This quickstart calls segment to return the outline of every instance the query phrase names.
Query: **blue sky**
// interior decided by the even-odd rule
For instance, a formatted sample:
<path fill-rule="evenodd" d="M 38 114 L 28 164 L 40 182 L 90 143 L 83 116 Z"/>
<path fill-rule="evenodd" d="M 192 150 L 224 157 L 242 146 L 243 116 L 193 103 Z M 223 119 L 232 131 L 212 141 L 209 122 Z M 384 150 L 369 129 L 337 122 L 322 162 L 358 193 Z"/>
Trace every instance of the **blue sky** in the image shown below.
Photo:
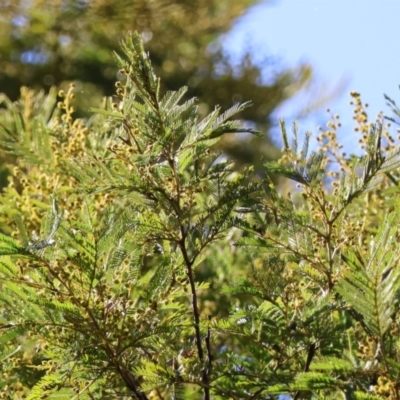
<path fill-rule="evenodd" d="M 274 0 L 269 2 L 262 1 L 239 19 L 235 27 L 223 40 L 224 47 L 234 58 L 247 49 L 256 48 L 261 59 L 263 55 L 276 56 L 285 67 L 295 66 L 301 61 L 309 63 L 314 67 L 318 84 L 313 90 L 328 93 L 336 88 L 341 88 L 342 94 L 325 106 L 341 116 L 343 125 L 341 136 L 346 143 L 351 143 L 353 135 L 352 109 L 349 103 L 349 91 L 354 90 L 361 93 L 363 101 L 369 104 L 369 115 L 372 120 L 380 110 L 390 115 L 389 109 L 385 105 L 384 92 L 400 104 L 400 54 L 399 50 L 400 32 L 400 1 L 396 0 Z M 305 97 L 299 96 L 277 110 L 276 117 L 291 118 L 301 108 Z M 316 127 L 327 116 L 323 112 L 301 122 L 300 128 L 304 130 L 309 129 L 316 133 Z"/>

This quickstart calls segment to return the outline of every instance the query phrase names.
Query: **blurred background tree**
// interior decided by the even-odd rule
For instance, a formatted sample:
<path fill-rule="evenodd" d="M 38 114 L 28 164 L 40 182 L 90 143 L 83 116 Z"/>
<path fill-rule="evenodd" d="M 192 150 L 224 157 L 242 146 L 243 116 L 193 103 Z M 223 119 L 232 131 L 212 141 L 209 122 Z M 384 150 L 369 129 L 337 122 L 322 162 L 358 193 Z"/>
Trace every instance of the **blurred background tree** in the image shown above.
<path fill-rule="evenodd" d="M 175 90 L 185 85 L 189 86 L 188 97 L 198 97 L 201 111 L 204 115 L 217 104 L 224 109 L 229 108 L 233 103 L 251 100 L 254 105 L 239 116 L 267 134 L 272 124 L 271 116 L 274 110 L 285 101 L 310 83 L 313 71 L 309 65 L 300 65 L 293 69 L 285 69 L 275 60 L 268 58 L 261 66 L 253 62 L 251 54 L 246 55 L 234 67 L 222 49 L 220 38 L 230 30 L 237 19 L 258 0 L 200 0 L 195 2 L 184 0 L 70 0 L 33 0 L 28 2 L 20 0 L 0 0 L 0 36 L 0 90 L 13 99 L 18 98 L 21 86 L 48 89 L 54 85 L 65 87 L 73 80 L 76 84 L 78 112 L 86 116 L 89 105 L 93 106 L 97 97 L 99 103 L 104 95 L 110 96 L 115 93 L 114 83 L 117 76 L 117 68 L 112 52 L 128 31 L 140 31 L 150 53 L 154 68 L 161 79 L 164 90 Z M 264 159 L 276 158 L 278 151 L 271 141 L 263 142 L 252 137 L 238 139 L 230 138 L 225 139 L 223 145 L 226 152 L 233 154 L 242 162 L 260 166 Z"/>

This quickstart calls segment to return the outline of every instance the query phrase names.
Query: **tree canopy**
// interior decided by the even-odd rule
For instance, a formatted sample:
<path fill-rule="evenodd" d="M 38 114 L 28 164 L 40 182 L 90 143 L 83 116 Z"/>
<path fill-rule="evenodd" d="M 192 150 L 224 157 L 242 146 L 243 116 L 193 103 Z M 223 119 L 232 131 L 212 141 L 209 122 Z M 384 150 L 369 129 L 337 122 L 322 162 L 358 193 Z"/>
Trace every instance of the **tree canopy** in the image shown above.
<path fill-rule="evenodd" d="M 400 281 L 398 235 L 400 216 L 398 210 L 400 147 L 382 116 L 371 123 L 358 93 L 352 93 L 362 155 L 345 154 L 336 136 L 341 124 L 338 115 L 316 137 L 320 147 L 310 150 L 311 133 L 300 143 L 297 124 L 289 135 L 282 120 L 283 153 L 281 159 L 264 163 L 268 174 L 278 174 L 295 182 L 290 193 L 281 194 L 268 175 L 251 180 L 253 166 L 238 171 L 215 144 L 224 136 L 236 132 L 261 135 L 231 118 L 251 104 L 234 105 L 226 111 L 218 107 L 204 117 L 194 99 L 184 100 L 186 88 L 164 93 L 137 33 L 125 40 L 122 54 L 116 56 L 120 74 L 115 96 L 94 109 L 91 119 L 75 118 L 73 109 L 75 87 L 46 94 L 24 89 L 17 103 L 2 95 L 0 114 L 0 146 L 17 161 L 10 165 L 9 183 L 0 199 L 0 289 L 1 397 L 17 399 L 275 399 L 286 393 L 293 399 L 400 399 L 399 300 Z M 400 114 L 395 102 L 390 102 L 396 117 Z"/>

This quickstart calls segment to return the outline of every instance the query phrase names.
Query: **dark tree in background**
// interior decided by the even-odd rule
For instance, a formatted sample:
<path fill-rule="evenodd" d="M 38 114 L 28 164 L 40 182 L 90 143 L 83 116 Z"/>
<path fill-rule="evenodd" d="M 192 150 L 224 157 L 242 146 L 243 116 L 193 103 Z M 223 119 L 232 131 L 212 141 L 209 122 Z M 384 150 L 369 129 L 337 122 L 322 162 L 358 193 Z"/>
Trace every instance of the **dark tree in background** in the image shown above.
<path fill-rule="evenodd" d="M 21 86 L 49 89 L 53 85 L 62 86 L 71 81 L 77 84 L 77 100 L 80 113 L 85 113 L 96 97 L 101 101 L 102 96 L 115 94 L 116 65 L 112 52 L 128 31 L 137 31 L 141 32 L 156 72 L 160 76 L 165 90 L 176 90 L 185 85 L 190 86 L 186 98 L 198 97 L 204 116 L 214 104 L 226 109 L 236 102 L 252 100 L 253 106 L 245 110 L 240 117 L 254 124 L 268 135 L 271 124 L 271 114 L 283 102 L 305 86 L 312 79 L 312 71 L 309 65 L 300 65 L 294 69 L 284 70 L 273 60 L 268 59 L 261 68 L 254 64 L 250 55 L 246 55 L 238 65 L 233 66 L 222 52 L 219 38 L 230 30 L 235 22 L 249 7 L 259 2 L 252 0 L 201 0 L 197 1 L 177 0 L 116 0 L 34 0 L 30 2 L 0 0 L 0 90 L 13 99 L 17 99 Z M 244 143 L 228 138 L 224 142 L 225 150 L 238 156 L 244 163 L 254 163 L 263 158 L 275 158 L 278 150 L 268 141 L 262 143 L 253 137 Z M 262 78 L 262 70 L 272 77 L 267 85 Z"/>

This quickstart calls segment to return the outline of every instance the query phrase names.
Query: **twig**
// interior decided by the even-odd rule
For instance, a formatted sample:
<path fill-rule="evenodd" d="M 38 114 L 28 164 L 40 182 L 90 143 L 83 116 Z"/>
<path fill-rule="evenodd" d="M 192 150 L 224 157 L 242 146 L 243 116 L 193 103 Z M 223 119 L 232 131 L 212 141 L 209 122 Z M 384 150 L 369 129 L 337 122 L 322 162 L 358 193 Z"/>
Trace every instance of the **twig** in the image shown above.
<path fill-rule="evenodd" d="M 205 339 L 206 344 L 207 358 L 207 365 L 204 367 L 202 380 L 204 385 L 205 395 L 204 394 L 204 399 L 209 399 L 210 397 L 209 391 L 210 383 L 210 377 L 212 369 L 212 365 L 213 357 L 211 351 L 211 331 L 210 326 L 208 326 L 207 335 Z M 209 321 L 210 323 L 211 317 L 212 316 L 208 316 Z"/>
<path fill-rule="evenodd" d="M 192 307 L 194 319 L 194 323 L 196 340 L 196 345 L 199 359 L 202 363 L 204 360 L 204 354 L 201 342 L 200 321 L 200 315 L 197 302 L 197 295 L 195 285 L 195 281 L 192 267 L 193 263 L 190 261 L 185 245 L 185 234 L 184 229 L 185 228 L 181 227 L 182 234 L 182 238 L 178 244 L 181 250 L 186 266 L 186 274 L 188 278 L 191 290 L 192 298 Z M 203 399 L 206 400 L 210 400 L 210 390 L 208 382 L 209 378 L 208 368 L 203 369 L 204 396 Z M 211 354 L 207 348 L 209 359 Z M 207 344 L 207 337 L 209 340 L 209 332 L 206 339 L 206 346 Z"/>
<path fill-rule="evenodd" d="M 306 363 L 304 367 L 304 372 L 308 372 L 313 358 L 315 354 L 317 348 L 317 344 L 314 342 L 309 347 Z M 299 399 L 302 392 L 303 391 L 297 391 L 294 397 L 293 396 L 293 400 L 297 400 Z"/>
<path fill-rule="evenodd" d="M 192 300 L 192 306 L 195 323 L 196 347 L 197 345 L 198 355 L 201 362 L 204 358 L 204 353 L 201 344 L 200 321 L 200 315 L 197 302 L 197 294 L 196 292 L 194 276 L 192 268 L 192 264 L 189 259 L 184 242 L 184 239 L 180 239 L 179 246 L 181 250 L 184 260 L 186 264 L 186 274 L 188 278 L 191 290 Z"/>

